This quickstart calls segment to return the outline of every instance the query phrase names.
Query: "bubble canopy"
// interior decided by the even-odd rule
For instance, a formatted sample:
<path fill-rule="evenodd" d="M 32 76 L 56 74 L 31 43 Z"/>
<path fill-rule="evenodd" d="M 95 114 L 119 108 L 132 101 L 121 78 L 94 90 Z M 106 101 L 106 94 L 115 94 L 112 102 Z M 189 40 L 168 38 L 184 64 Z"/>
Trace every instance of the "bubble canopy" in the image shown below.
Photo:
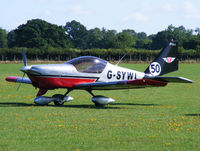
<path fill-rule="evenodd" d="M 66 64 L 68 63 L 73 65 L 77 70 L 77 71 L 87 73 L 102 73 L 105 68 L 107 64 L 107 61 L 104 60 L 97 57 L 89 56 L 84 56 L 76 58 L 75 58 L 64 63 Z"/>

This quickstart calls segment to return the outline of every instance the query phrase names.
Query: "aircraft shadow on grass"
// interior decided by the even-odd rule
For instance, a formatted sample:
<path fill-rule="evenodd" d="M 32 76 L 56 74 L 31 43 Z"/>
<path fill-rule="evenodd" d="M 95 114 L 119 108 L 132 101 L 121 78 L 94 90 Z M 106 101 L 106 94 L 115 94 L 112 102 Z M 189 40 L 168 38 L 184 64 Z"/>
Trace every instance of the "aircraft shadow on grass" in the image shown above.
<path fill-rule="evenodd" d="M 111 105 L 126 105 L 139 106 L 159 106 L 161 104 L 143 104 L 129 103 L 114 103 Z"/>
<path fill-rule="evenodd" d="M 29 106 L 33 106 L 33 104 L 21 103 L 11 102 L 7 102 L 9 103 L 0 103 L 0 107 L 22 107 Z"/>
<path fill-rule="evenodd" d="M 118 107 L 114 106 L 117 105 L 125 105 L 140 106 L 156 106 L 160 104 L 142 104 L 126 103 L 114 103 L 108 106 L 102 107 L 95 107 L 93 104 L 91 105 L 84 104 L 80 105 L 66 105 L 68 104 L 61 106 L 56 106 L 49 104 L 48 107 L 55 107 L 70 108 L 78 108 L 93 109 L 130 109 L 132 108 Z M 26 107 L 33 106 L 37 106 L 39 105 L 33 104 L 21 103 L 17 102 L 19 103 L 13 102 L 9 102 L 5 103 L 0 103 L 0 107 Z"/>
<path fill-rule="evenodd" d="M 47 104 L 46 107 L 55 107 L 68 108 L 78 108 L 93 109 L 123 109 L 125 108 L 117 107 L 108 106 L 102 107 L 96 107 L 93 105 L 84 105 L 86 104 L 82 105 L 69 105 L 57 106 L 49 104 L 48 106 Z M 27 107 L 32 106 L 45 107 L 45 106 L 40 106 L 35 104 L 19 103 L 13 102 L 9 102 L 7 103 L 0 103 L 0 107 Z"/>
<path fill-rule="evenodd" d="M 95 105 L 64 105 L 62 106 L 56 106 L 59 107 L 73 108 L 79 108 L 92 109 L 123 109 L 125 108 L 117 107 L 112 107 L 112 104 L 111 106 L 97 107 L 93 106 Z M 53 104 L 52 107 L 55 107 Z"/>
<path fill-rule="evenodd" d="M 199 116 L 200 118 L 200 114 L 183 114 L 186 116 Z"/>

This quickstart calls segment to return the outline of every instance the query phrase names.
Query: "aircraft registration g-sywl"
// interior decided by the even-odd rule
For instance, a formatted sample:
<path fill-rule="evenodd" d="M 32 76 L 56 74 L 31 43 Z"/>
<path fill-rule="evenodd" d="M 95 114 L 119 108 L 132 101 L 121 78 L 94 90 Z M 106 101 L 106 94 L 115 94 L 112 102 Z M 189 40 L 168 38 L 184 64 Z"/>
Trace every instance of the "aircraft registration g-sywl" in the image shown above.
<path fill-rule="evenodd" d="M 6 80 L 10 82 L 16 82 L 21 83 L 32 84 L 35 88 L 39 88 L 39 93 L 38 91 L 37 96 L 34 100 L 34 103 L 41 105 L 46 105 L 52 102 L 56 105 L 63 105 L 65 102 L 73 100 L 73 97 L 67 96 L 70 91 L 78 89 L 85 90 L 93 96 L 92 99 L 96 106 L 101 106 L 109 104 L 114 102 L 114 99 L 103 96 L 97 96 L 91 91 L 96 90 L 105 90 L 128 89 L 133 89 L 149 87 L 161 87 L 166 86 L 169 82 L 182 83 L 191 83 L 194 81 L 181 77 L 170 77 L 160 76 L 177 70 L 178 70 L 178 60 L 177 56 L 178 50 L 177 42 L 171 40 L 168 45 L 164 48 L 148 67 L 144 72 L 141 72 L 113 65 L 106 61 L 102 59 L 96 57 L 90 56 L 84 56 L 72 59 L 62 64 L 31 65 L 28 66 L 26 63 L 26 58 L 24 50 L 22 48 L 22 54 L 24 63 L 24 67 L 20 69 L 24 73 L 23 77 L 14 77 L 7 77 Z M 68 89 L 64 95 L 60 94 L 56 94 L 51 97 L 42 96 L 49 90 L 57 89 L 62 88 Z M 28 78 L 24 77 L 25 74 L 27 74 Z"/>

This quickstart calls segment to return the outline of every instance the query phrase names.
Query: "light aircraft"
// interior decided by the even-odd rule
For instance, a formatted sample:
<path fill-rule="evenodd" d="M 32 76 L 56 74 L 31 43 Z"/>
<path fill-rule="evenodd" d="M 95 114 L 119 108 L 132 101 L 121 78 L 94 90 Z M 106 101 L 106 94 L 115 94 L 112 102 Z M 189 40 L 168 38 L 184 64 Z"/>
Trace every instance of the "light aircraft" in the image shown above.
<path fill-rule="evenodd" d="M 26 57 L 23 47 L 22 50 L 22 54 L 24 65 L 20 70 L 24 73 L 23 77 L 14 77 L 7 77 L 6 80 L 10 82 L 16 82 L 21 83 L 32 84 L 35 88 L 39 88 L 37 95 L 33 102 L 39 105 L 46 105 L 52 102 L 57 106 L 62 105 L 66 102 L 73 100 L 73 97 L 67 96 L 70 91 L 78 89 L 85 90 L 92 95 L 92 102 L 94 102 L 96 106 L 101 106 L 109 104 L 114 102 L 114 99 L 108 97 L 96 95 L 91 91 L 96 90 L 102 90 L 135 89 L 149 87 L 161 87 L 166 86 L 169 82 L 182 83 L 193 83 L 193 81 L 182 77 L 170 77 L 160 76 L 177 70 L 178 70 L 178 57 L 177 59 L 178 49 L 177 42 L 172 40 L 171 40 L 168 45 L 164 48 L 148 67 L 144 72 L 141 72 L 117 66 L 97 57 L 89 56 L 83 56 L 73 59 L 61 64 L 28 65 L 27 65 L 26 61 Z M 56 94 L 51 97 L 43 96 L 48 90 L 59 89 L 57 88 L 61 88 L 68 89 L 64 95 L 60 94 Z M 27 74 L 28 78 L 24 77 L 25 74 Z"/>

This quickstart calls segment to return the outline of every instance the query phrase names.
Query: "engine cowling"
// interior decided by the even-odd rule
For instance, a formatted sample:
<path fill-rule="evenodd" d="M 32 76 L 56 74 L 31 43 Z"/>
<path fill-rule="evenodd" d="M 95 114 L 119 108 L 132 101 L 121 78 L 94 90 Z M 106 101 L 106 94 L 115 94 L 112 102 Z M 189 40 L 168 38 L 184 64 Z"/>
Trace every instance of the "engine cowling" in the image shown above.
<path fill-rule="evenodd" d="M 114 102 L 115 100 L 111 98 L 103 96 L 95 96 L 92 98 L 92 102 L 96 103 L 94 104 L 106 105 Z"/>
<path fill-rule="evenodd" d="M 55 98 L 43 96 L 38 96 L 40 97 L 36 97 L 34 100 L 34 104 L 35 103 L 39 105 L 46 105 L 54 101 L 55 99 Z"/>

